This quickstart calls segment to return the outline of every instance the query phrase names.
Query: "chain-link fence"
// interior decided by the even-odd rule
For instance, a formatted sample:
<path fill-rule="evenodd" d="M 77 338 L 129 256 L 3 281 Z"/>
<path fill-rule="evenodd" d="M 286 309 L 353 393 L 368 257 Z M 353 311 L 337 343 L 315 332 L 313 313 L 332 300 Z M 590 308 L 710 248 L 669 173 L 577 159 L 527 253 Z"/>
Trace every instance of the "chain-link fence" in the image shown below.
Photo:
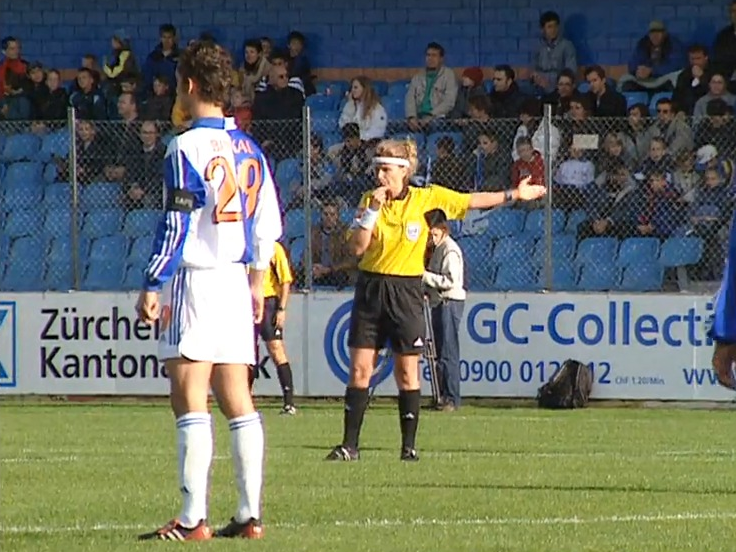
<path fill-rule="evenodd" d="M 671 115 L 671 104 L 661 104 L 652 118 L 644 106 L 631 106 L 629 118 L 587 118 L 584 110 L 571 109 L 565 117 L 522 115 L 517 119 L 490 119 L 481 114 L 471 120 L 435 120 L 419 127 L 395 120 L 389 123 L 385 136 L 413 138 L 419 147 L 419 168 L 414 184 L 436 183 L 465 192 L 513 189 L 526 176 L 548 185 L 548 197 L 537 202 L 506 205 L 487 211 L 470 212 L 465 220 L 454 223 L 451 232 L 465 253 L 468 287 L 473 291 L 570 290 L 605 291 L 654 291 L 690 288 L 720 279 L 736 183 L 736 125 L 730 113 L 695 119 Z M 0 209 L 0 291 L 137 289 L 163 203 L 162 162 L 165 146 L 172 133 L 169 123 L 76 120 L 72 113 L 67 123 L 0 123 Z M 370 164 L 376 140 L 362 140 L 359 125 L 339 124 L 339 112 L 305 108 L 301 120 L 253 121 L 249 129 L 268 155 L 284 211 L 285 240 L 300 289 L 350 288 L 356 276 L 356 260 L 349 254 L 344 237 L 361 194 L 376 185 Z"/>

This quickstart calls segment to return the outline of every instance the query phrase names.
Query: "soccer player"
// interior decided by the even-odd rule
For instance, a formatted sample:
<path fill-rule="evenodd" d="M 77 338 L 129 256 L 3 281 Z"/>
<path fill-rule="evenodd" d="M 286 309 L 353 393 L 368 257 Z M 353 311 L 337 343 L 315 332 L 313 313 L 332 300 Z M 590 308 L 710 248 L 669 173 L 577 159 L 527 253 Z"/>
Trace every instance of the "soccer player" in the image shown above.
<path fill-rule="evenodd" d="M 420 189 L 409 185 L 409 180 L 415 173 L 418 161 L 416 144 L 412 141 L 385 140 L 378 144 L 373 161 L 378 187 L 363 195 L 350 239 L 351 252 L 360 257 L 358 281 L 356 285 L 348 339 L 350 351 L 350 376 L 345 395 L 343 442 L 328 453 L 327 460 L 350 461 L 359 459 L 359 435 L 369 397 L 369 386 L 378 351 L 389 341 L 394 354 L 394 373 L 399 391 L 398 404 L 402 439 L 400 458 L 406 461 L 418 460 L 415 444 L 420 405 L 420 386 L 418 362 L 425 340 L 422 279 L 425 270 L 424 259 L 429 230 L 424 214 L 433 209 L 442 209 L 450 220 L 463 218 L 469 209 L 487 209 L 512 200 L 535 200 L 547 193 L 544 186 L 530 184 L 530 178 L 523 179 L 515 190 L 461 194 L 434 184 Z"/>
<path fill-rule="evenodd" d="M 263 278 L 282 228 L 276 192 L 265 157 L 250 137 L 237 129 L 233 120 L 223 117 L 223 105 L 229 92 L 232 64 L 229 53 L 211 41 L 193 41 L 181 55 L 177 70 L 177 92 L 193 121 L 191 129 L 171 140 L 164 162 L 164 181 L 167 198 L 165 212 L 154 240 L 152 256 L 144 274 L 145 282 L 137 303 L 138 317 L 149 325 L 160 319 L 162 338 L 159 344 L 159 356 L 164 360 L 170 382 L 171 405 L 176 419 L 179 483 L 183 504 L 179 515 L 164 526 L 140 538 L 186 541 L 206 540 L 214 535 L 207 523 L 207 492 L 209 471 L 213 453 L 213 431 L 207 402 L 210 386 L 229 424 L 236 485 L 240 496 L 235 516 L 216 536 L 262 538 L 261 508 L 264 437 L 260 414 L 255 410 L 248 386 L 249 365 L 255 363 L 254 322 L 259 322 L 263 312 Z"/>
<path fill-rule="evenodd" d="M 736 361 L 736 212 L 731 223 L 727 260 L 720 288 L 714 302 L 714 309 L 711 327 L 708 332 L 709 337 L 715 342 L 712 364 L 720 384 L 729 389 L 736 390 L 736 380 L 734 376 L 734 365 Z"/>
<path fill-rule="evenodd" d="M 283 342 L 283 334 L 288 298 L 293 277 L 286 252 L 280 243 L 276 243 L 270 266 L 264 277 L 264 315 L 260 327 L 260 335 L 276 368 L 279 381 L 283 395 L 283 407 L 280 414 L 287 415 L 293 415 L 297 413 L 294 404 L 293 379 L 291 367 L 286 354 Z"/>

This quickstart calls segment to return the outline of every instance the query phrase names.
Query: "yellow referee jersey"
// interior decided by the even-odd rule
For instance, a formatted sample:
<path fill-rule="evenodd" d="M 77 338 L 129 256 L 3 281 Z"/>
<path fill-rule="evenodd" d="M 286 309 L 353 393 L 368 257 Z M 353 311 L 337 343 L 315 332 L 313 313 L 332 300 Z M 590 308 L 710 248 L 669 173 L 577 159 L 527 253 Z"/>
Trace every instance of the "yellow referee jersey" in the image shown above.
<path fill-rule="evenodd" d="M 278 241 L 275 245 L 274 254 L 271 260 L 270 267 L 264 275 L 264 297 L 279 297 L 281 292 L 281 288 L 283 284 L 289 284 L 293 282 L 293 277 L 288 258 L 285 249 Z"/>
<path fill-rule="evenodd" d="M 456 192 L 437 185 L 432 185 L 422 188 L 409 186 L 407 194 L 402 200 L 390 200 L 382 207 L 377 223 L 374 228 L 371 242 L 361 259 L 358 266 L 360 270 L 380 274 L 400 276 L 422 276 L 425 268 L 424 259 L 429 230 L 423 214 L 433 209 L 442 209 L 450 220 L 458 220 L 464 218 L 469 207 L 470 194 Z M 372 190 L 364 194 L 360 201 L 359 214 L 370 205 Z"/>

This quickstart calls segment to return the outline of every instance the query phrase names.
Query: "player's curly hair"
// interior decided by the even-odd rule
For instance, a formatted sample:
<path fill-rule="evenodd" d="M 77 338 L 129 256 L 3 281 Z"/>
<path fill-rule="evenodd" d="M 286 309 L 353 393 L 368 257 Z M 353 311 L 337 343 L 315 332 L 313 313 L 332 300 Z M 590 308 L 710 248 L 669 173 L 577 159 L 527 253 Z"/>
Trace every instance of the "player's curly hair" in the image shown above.
<path fill-rule="evenodd" d="M 417 169 L 418 163 L 418 149 L 415 141 L 409 138 L 402 140 L 395 140 L 391 139 L 383 140 L 376 145 L 375 155 L 378 157 L 394 157 L 409 160 L 410 166 L 408 170 L 407 179 L 414 175 Z"/>
<path fill-rule="evenodd" d="M 228 103 L 232 78 L 232 57 L 226 49 L 210 40 L 195 40 L 189 44 L 180 56 L 177 69 L 182 79 L 191 79 L 197 86 L 197 95 L 202 102 L 210 103 L 223 107 Z"/>

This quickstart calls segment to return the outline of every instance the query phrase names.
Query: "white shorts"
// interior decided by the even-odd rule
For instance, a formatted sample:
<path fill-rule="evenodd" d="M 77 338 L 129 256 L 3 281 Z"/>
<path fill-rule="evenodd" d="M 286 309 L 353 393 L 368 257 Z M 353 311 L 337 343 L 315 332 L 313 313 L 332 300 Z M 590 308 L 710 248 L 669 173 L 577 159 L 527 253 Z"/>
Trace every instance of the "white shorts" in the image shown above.
<path fill-rule="evenodd" d="M 159 359 L 164 360 L 183 357 L 190 360 L 224 364 L 255 364 L 255 342 L 251 295 L 245 265 L 235 263 L 225 267 L 213 269 L 180 268 L 164 286 L 161 301 L 161 331 L 159 343 Z"/>

